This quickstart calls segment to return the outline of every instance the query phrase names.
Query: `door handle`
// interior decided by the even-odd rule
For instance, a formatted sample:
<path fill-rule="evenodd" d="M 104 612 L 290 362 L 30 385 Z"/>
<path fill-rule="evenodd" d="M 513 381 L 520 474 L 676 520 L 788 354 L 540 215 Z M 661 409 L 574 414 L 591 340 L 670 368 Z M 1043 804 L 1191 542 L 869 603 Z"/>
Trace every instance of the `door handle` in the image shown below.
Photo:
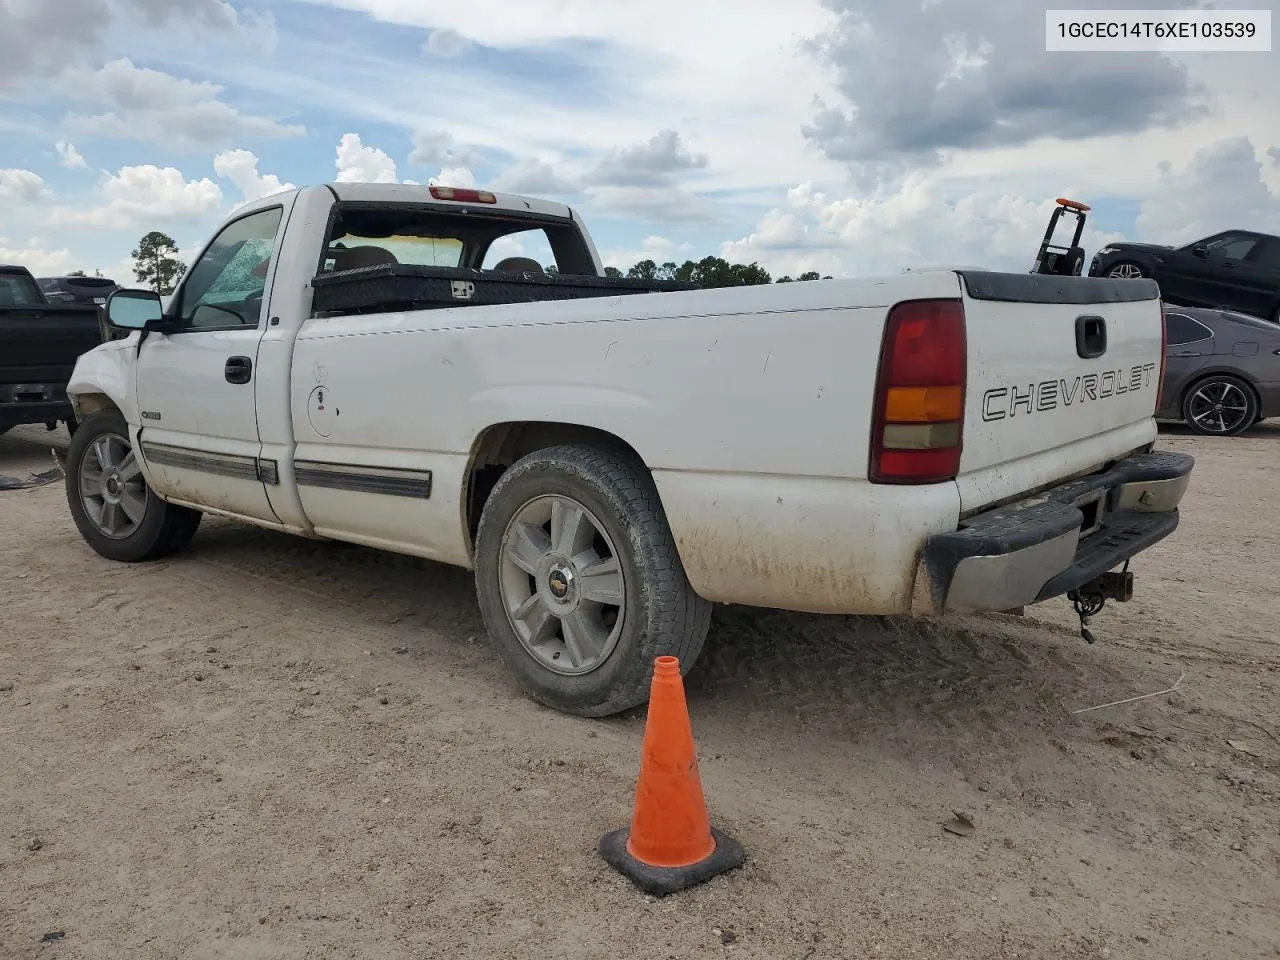
<path fill-rule="evenodd" d="M 224 373 L 226 381 L 233 384 L 246 384 L 250 382 L 252 374 L 252 362 L 250 358 L 241 356 L 236 356 L 228 359 L 225 364 Z"/>

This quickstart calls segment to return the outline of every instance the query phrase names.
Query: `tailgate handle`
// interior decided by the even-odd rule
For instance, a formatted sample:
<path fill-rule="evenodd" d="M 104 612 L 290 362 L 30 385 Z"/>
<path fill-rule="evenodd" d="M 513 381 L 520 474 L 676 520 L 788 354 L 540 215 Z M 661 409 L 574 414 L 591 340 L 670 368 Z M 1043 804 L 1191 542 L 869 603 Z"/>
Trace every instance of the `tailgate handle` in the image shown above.
<path fill-rule="evenodd" d="M 1076 344 L 1078 356 L 1084 359 L 1095 359 L 1105 354 L 1107 347 L 1106 320 L 1100 316 L 1083 315 L 1076 318 Z"/>

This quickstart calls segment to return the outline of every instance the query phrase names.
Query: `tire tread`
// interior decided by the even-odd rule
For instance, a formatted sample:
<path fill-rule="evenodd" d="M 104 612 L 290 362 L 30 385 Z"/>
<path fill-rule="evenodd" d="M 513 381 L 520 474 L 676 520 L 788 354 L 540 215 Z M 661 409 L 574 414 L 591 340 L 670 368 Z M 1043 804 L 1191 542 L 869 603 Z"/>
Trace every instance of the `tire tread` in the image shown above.
<path fill-rule="evenodd" d="M 680 658 L 682 673 L 687 673 L 699 656 L 709 631 L 712 607 L 689 583 L 654 482 L 647 468 L 634 456 L 607 448 L 564 445 L 538 450 L 511 467 L 494 488 L 481 519 L 477 554 L 499 542 L 508 517 L 496 515 L 488 506 L 500 502 L 505 492 L 530 476 L 554 472 L 572 475 L 595 488 L 601 495 L 616 502 L 619 516 L 614 519 L 626 526 L 637 561 L 643 603 L 648 614 L 638 645 L 602 700 L 572 704 L 542 694 L 527 683 L 523 684 L 533 698 L 549 706 L 586 717 L 602 717 L 619 713 L 646 702 L 655 657 L 668 655 Z M 477 590 L 483 594 L 489 589 L 481 581 L 481 564 L 477 562 Z M 509 629 L 505 623 L 487 624 L 490 629 Z"/>

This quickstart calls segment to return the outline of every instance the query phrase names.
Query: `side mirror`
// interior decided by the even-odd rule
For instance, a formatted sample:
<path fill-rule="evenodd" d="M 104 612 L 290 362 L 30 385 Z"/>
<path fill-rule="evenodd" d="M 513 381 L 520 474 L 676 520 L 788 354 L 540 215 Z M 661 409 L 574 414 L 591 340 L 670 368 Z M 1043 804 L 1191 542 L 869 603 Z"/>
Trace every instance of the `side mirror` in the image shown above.
<path fill-rule="evenodd" d="M 1192 247 L 1192 253 L 1196 256 L 1203 259 L 1207 258 L 1209 253 L 1208 247 L 1203 244 L 1197 244 Z"/>
<path fill-rule="evenodd" d="M 165 323 L 164 311 L 160 296 L 153 291 L 137 289 L 122 289 L 114 292 L 109 296 L 105 307 L 106 321 L 109 327 L 124 331 L 156 329 Z"/>

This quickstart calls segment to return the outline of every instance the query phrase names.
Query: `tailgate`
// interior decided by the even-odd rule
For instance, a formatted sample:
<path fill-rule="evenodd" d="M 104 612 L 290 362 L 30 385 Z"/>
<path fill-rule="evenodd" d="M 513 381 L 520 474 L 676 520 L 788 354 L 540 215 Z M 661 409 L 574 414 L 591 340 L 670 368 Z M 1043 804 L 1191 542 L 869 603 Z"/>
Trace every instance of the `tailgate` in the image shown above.
<path fill-rule="evenodd" d="M 23 308 L 0 309 L 0 383 L 12 383 L 30 380 L 67 380 L 79 356 L 101 343 L 97 306 L 68 304 Z"/>
<path fill-rule="evenodd" d="M 963 509 L 966 513 L 1096 468 L 1153 440 L 1157 431 L 1153 419 L 1161 376 L 1163 325 L 1159 288 L 1153 281 L 959 271 L 964 291 L 968 360 L 964 446 L 958 479 Z"/>

